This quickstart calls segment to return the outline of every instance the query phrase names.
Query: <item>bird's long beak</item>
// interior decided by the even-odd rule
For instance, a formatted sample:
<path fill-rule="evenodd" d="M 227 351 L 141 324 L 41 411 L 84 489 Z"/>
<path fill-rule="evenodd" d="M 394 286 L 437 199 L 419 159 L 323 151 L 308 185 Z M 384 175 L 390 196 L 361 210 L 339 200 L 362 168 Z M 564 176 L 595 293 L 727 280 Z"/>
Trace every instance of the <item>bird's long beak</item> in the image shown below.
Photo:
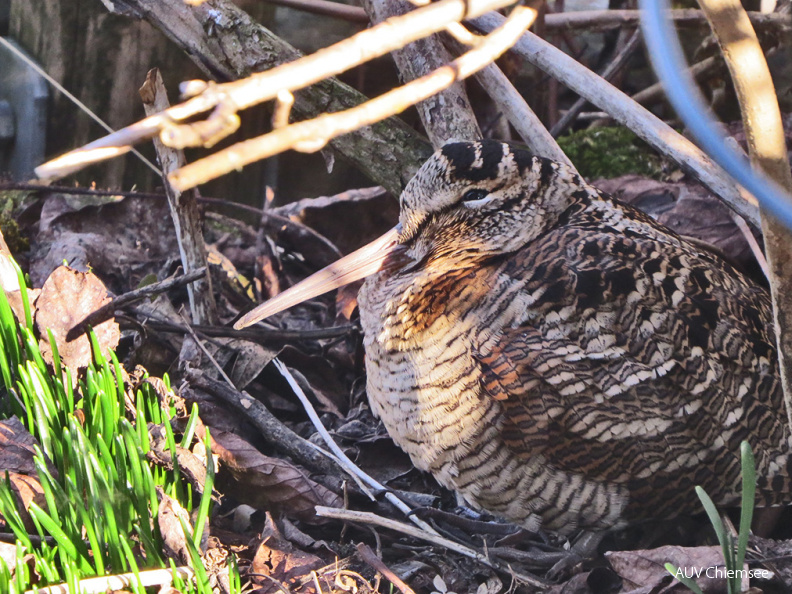
<path fill-rule="evenodd" d="M 378 272 L 386 258 L 392 253 L 398 244 L 399 225 L 372 242 L 317 272 L 304 280 L 258 306 L 240 318 L 234 325 L 234 329 L 241 329 L 307 300 Z"/>

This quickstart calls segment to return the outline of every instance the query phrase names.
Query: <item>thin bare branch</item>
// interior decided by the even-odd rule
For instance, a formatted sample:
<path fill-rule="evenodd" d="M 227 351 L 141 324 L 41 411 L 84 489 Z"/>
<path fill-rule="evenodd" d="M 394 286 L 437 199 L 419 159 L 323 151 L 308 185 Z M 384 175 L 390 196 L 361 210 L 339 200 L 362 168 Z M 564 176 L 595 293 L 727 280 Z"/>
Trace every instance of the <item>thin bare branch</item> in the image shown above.
<path fill-rule="evenodd" d="M 172 569 L 156 569 L 154 570 L 140 571 L 136 573 L 130 573 L 84 579 L 78 582 L 80 591 L 85 594 L 103 594 L 109 591 L 125 590 L 139 584 L 145 587 L 164 586 L 172 583 L 174 575 Z M 26 594 L 70 594 L 72 590 L 70 584 L 59 584 L 26 592 Z M 175 571 L 184 581 L 192 581 L 194 574 L 191 567 L 177 567 Z"/>
<path fill-rule="evenodd" d="M 300 401 L 314 426 L 334 456 L 337 463 L 354 478 L 361 481 L 371 487 L 384 493 L 386 499 L 421 529 L 433 535 L 437 535 L 437 531 L 419 517 L 412 515 L 410 507 L 399 499 L 383 485 L 364 472 L 348 458 L 332 438 L 322 423 L 313 407 L 293 376 L 282 362 L 276 358 L 272 363 L 284 378 Z"/>
<path fill-rule="evenodd" d="M 411 42 L 443 29 L 451 23 L 509 5 L 512 0 L 442 0 L 384 22 L 313 54 L 238 81 L 218 85 L 210 84 L 198 95 L 161 113 L 146 118 L 134 124 L 63 155 L 38 167 L 35 174 L 42 179 L 57 179 L 81 169 L 90 164 L 126 153 L 132 145 L 166 131 L 163 141 L 172 146 L 179 146 L 180 135 L 185 133 L 186 129 L 175 124 L 215 108 L 222 103 L 241 110 L 274 98 L 279 91 L 301 89 L 406 45 Z"/>
<path fill-rule="evenodd" d="M 636 29 L 622 49 L 608 65 L 604 70 L 601 75 L 603 79 L 609 82 L 624 67 L 636 48 L 637 48 L 640 42 L 640 30 Z M 556 139 L 565 132 L 583 110 L 588 102 L 583 98 L 579 98 L 556 124 L 550 129 L 550 134 Z"/>
<path fill-rule="evenodd" d="M 165 146 L 159 139 L 154 139 L 154 144 L 162 170 L 161 174 L 171 216 L 173 222 L 182 265 L 186 273 L 207 267 L 207 258 L 203 235 L 202 215 L 197 203 L 196 191 L 178 192 L 167 183 L 167 175 L 185 164 L 186 160 L 182 151 Z M 216 305 L 213 293 L 211 275 L 204 275 L 194 284 L 187 285 L 191 316 L 193 323 L 210 325 L 216 321 L 217 317 Z M 139 92 L 144 105 L 145 112 L 149 115 L 166 109 L 170 106 L 162 77 L 158 69 L 154 68 L 147 73 L 146 79 Z"/>
<path fill-rule="evenodd" d="M 369 18 L 365 10 L 357 6 L 352 6 L 327 0 L 263 0 L 267 3 L 290 8 L 319 15 L 329 16 L 353 22 L 365 24 L 369 22 Z"/>
<path fill-rule="evenodd" d="M 578 30 L 597 31 L 623 27 L 637 27 L 640 19 L 640 10 L 617 10 L 574 11 L 545 15 L 546 34 L 555 33 L 561 30 Z M 787 32 L 792 26 L 792 14 L 748 12 L 751 22 L 755 27 L 775 31 L 779 33 Z M 692 9 L 678 9 L 670 11 L 670 16 L 676 27 L 704 27 L 707 23 L 703 11 Z"/>
<path fill-rule="evenodd" d="M 692 65 L 688 70 L 691 77 L 698 82 L 716 74 L 720 68 L 724 66 L 721 56 L 711 56 Z M 645 104 L 657 101 L 664 97 L 664 92 L 662 83 L 658 82 L 632 96 L 633 100 L 641 104 Z"/>
<path fill-rule="evenodd" d="M 443 537 L 432 534 L 420 529 L 401 522 L 382 517 L 372 513 L 359 511 L 347 510 L 322 506 L 316 506 L 316 514 L 321 517 L 333 518 L 345 521 L 376 525 L 416 538 L 427 541 L 475 560 L 482 564 L 495 569 L 503 569 L 482 554 L 470 548 Z M 513 576 L 526 583 L 542 589 L 546 588 L 550 584 L 532 575 L 512 571 Z"/>
<path fill-rule="evenodd" d="M 254 139 L 241 142 L 205 158 L 190 164 L 169 176 L 170 181 L 177 189 L 184 190 L 195 186 L 251 163 L 294 147 L 302 142 L 315 141 L 314 150 L 319 150 L 328 140 L 399 113 L 408 107 L 446 88 L 454 82 L 471 75 L 493 61 L 509 48 L 532 23 L 536 15 L 536 10 L 525 7 L 517 7 L 498 29 L 483 39 L 479 45 L 456 60 L 426 76 L 422 77 L 384 94 L 359 106 L 340 112 L 324 114 L 312 120 L 290 125 Z"/>

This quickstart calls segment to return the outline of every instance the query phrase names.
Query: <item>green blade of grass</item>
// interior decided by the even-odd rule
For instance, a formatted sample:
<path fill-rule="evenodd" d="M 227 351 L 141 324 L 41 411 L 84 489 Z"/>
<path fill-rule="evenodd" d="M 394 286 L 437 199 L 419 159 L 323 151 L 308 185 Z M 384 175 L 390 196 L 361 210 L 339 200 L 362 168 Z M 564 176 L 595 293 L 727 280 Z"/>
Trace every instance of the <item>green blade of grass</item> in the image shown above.
<path fill-rule="evenodd" d="M 76 545 L 73 541 L 48 514 L 35 503 L 31 503 L 28 510 L 32 518 L 34 518 L 55 541 L 62 552 L 70 558 L 75 560 L 82 571 L 87 573 L 91 571 L 91 565 L 89 559 L 81 554 Z"/>
<path fill-rule="evenodd" d="M 745 558 L 754 510 L 756 486 L 756 479 L 755 460 L 748 442 L 744 441 L 741 444 L 742 490 L 741 514 L 736 559 L 736 569 L 742 569 Z"/>
<path fill-rule="evenodd" d="M 702 487 L 696 485 L 695 491 L 699 498 L 712 525 L 724 554 L 724 560 L 727 567 L 732 567 L 734 562 L 732 544 L 729 538 L 721 518 L 714 503 Z"/>
<path fill-rule="evenodd" d="M 206 427 L 205 439 L 204 442 L 207 460 L 206 475 L 203 492 L 201 498 L 198 512 L 195 522 L 194 543 L 196 548 L 200 548 L 203 532 L 208 519 L 215 474 L 214 463 L 211 450 L 211 441 L 209 428 Z"/>

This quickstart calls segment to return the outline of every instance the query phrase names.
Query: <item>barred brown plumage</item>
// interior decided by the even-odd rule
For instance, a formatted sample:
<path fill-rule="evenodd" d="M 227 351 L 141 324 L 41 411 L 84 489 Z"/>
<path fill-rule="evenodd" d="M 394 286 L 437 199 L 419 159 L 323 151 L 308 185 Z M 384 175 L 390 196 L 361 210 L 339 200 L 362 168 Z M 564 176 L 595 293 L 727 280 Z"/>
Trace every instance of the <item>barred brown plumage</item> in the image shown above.
<path fill-rule="evenodd" d="M 577 528 L 602 529 L 644 518 L 663 518 L 700 510 L 692 487 L 702 485 L 718 505 L 738 504 L 740 483 L 739 443 L 746 439 L 755 451 L 758 481 L 757 504 L 770 505 L 789 502 L 792 438 L 787 426 L 777 368 L 771 306 L 766 292 L 716 255 L 682 239 L 647 216 L 602 194 L 565 166 L 494 141 L 447 144 L 423 166 L 402 193 L 399 234 L 379 243 L 375 259 L 366 249 L 341 261 L 318 281 L 306 281 L 324 290 L 369 274 L 358 298 L 365 337 L 367 386 L 371 407 L 415 464 L 476 505 L 531 529 L 544 528 L 567 534 Z M 289 294 L 246 315 L 238 325 L 245 325 L 317 291 L 296 286 Z"/>

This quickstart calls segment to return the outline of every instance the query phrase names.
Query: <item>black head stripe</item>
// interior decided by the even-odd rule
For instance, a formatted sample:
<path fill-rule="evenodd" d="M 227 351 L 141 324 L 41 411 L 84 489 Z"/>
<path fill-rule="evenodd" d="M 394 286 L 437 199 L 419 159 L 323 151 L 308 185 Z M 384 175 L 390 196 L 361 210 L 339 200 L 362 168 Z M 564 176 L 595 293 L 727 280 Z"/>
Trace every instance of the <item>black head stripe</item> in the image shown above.
<path fill-rule="evenodd" d="M 452 168 L 454 177 L 474 182 L 497 178 L 499 174 L 499 168 L 504 155 L 504 148 L 501 142 L 487 140 L 475 143 L 454 143 L 446 145 L 442 150 L 442 154 L 447 158 Z"/>

